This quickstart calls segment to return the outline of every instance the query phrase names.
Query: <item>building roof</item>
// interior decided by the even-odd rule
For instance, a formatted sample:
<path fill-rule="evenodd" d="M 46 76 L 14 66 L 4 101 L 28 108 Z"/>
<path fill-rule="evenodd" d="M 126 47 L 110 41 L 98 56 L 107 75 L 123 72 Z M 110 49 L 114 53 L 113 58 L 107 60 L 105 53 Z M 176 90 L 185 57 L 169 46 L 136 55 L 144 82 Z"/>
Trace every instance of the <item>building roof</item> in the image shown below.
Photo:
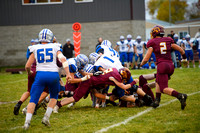
<path fill-rule="evenodd" d="M 164 26 L 170 26 L 175 25 L 171 23 L 171 24 L 167 22 L 156 19 L 148 19 L 150 20 L 146 20 L 146 22 L 159 25 Z"/>

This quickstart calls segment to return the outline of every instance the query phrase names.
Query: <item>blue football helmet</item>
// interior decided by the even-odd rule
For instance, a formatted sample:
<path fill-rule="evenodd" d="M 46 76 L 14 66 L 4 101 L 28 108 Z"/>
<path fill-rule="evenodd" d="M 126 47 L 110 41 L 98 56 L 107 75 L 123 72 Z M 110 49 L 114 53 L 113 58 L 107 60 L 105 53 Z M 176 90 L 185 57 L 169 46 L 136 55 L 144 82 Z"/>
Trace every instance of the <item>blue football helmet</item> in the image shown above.
<path fill-rule="evenodd" d="M 75 59 L 76 59 L 76 63 L 79 70 L 84 68 L 84 66 L 88 64 L 89 60 L 88 62 L 88 57 L 87 56 L 83 54 L 79 54 Z"/>
<path fill-rule="evenodd" d="M 38 36 L 39 42 L 52 42 L 53 40 L 54 35 L 53 34 L 51 30 L 47 29 L 42 29 L 44 30 L 41 30 Z"/>
<path fill-rule="evenodd" d="M 96 61 L 96 60 L 100 55 L 95 52 L 94 52 L 90 54 L 89 57 L 89 62 L 90 64 L 94 64 Z"/>

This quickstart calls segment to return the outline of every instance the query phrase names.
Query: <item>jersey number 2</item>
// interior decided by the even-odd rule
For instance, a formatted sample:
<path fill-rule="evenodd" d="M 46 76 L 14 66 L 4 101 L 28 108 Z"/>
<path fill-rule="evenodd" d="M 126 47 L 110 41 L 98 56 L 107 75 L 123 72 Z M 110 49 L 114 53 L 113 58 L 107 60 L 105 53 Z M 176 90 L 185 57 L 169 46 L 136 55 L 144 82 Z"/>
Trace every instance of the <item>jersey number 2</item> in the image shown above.
<path fill-rule="evenodd" d="M 37 57 L 38 63 L 44 63 L 45 61 L 48 62 L 53 62 L 53 53 L 51 52 L 53 52 L 52 48 L 47 48 L 45 49 L 38 49 L 37 52 Z"/>
<path fill-rule="evenodd" d="M 160 45 L 160 53 L 162 54 L 166 54 L 167 46 L 166 48 L 166 43 L 165 42 L 161 42 Z"/>

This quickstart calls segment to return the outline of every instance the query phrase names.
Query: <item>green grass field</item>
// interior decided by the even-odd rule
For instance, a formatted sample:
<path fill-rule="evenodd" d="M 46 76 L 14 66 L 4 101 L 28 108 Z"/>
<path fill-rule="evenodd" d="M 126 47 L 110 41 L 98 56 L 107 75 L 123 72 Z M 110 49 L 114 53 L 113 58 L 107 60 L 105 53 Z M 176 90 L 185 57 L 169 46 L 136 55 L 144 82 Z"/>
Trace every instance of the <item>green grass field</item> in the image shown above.
<path fill-rule="evenodd" d="M 154 132 L 172 132 L 170 133 L 179 132 L 187 132 L 193 133 L 200 132 L 200 93 L 195 94 L 188 96 L 187 103 L 185 110 L 181 110 L 180 104 L 177 100 L 169 104 L 162 105 L 176 98 L 170 97 L 172 96 L 162 95 L 161 105 L 162 106 L 156 109 L 152 109 L 151 107 L 131 108 L 126 108 L 114 107 L 110 105 L 105 108 L 96 109 L 91 107 L 92 102 L 89 97 L 86 99 L 82 99 L 72 108 L 67 108 L 66 106 L 60 109 L 58 114 L 52 114 L 50 120 L 51 124 L 51 128 L 45 127 L 41 122 L 45 111 L 42 107 L 38 110 L 37 115 L 33 116 L 30 127 L 28 131 L 24 131 L 21 127 L 23 126 L 25 119 L 25 115 L 22 114 L 21 111 L 28 103 L 29 100 L 22 104 L 19 115 L 15 116 L 13 113 L 13 109 L 16 103 L 12 103 L 4 104 L 2 102 L 18 101 L 23 93 L 27 90 L 27 76 L 25 72 L 22 74 L 12 74 L 4 72 L 3 68 L 0 73 L 0 132 L 67 132 L 71 133 L 90 132 L 95 132 L 112 125 L 117 124 L 126 120 L 127 119 L 132 117 L 143 111 L 147 111 L 144 113 L 122 125 L 111 128 L 106 131 L 111 133 L 132 132 L 144 133 L 149 132 L 149 133 Z M 169 82 L 169 86 L 177 90 L 177 91 L 189 94 L 200 92 L 200 68 L 184 68 L 182 69 L 176 69 L 170 81 Z M 157 71 L 153 69 L 151 70 L 133 70 L 132 73 L 137 79 L 140 74 L 147 74 L 152 73 Z M 155 88 L 153 91 L 155 92 Z"/>

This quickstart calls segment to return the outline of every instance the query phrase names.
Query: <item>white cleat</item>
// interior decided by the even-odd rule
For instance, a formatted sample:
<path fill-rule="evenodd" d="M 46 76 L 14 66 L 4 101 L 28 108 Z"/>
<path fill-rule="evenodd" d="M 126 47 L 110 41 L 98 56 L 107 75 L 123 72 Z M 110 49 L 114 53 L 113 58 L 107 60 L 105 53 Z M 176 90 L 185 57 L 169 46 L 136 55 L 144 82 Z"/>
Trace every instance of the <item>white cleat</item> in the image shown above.
<path fill-rule="evenodd" d="M 45 115 L 42 120 L 42 124 L 44 124 L 46 126 L 50 127 L 51 126 L 49 120 L 49 118 Z"/>
<path fill-rule="evenodd" d="M 71 103 L 66 107 L 70 108 L 74 106 L 75 104 L 76 103 Z"/>
<path fill-rule="evenodd" d="M 26 115 L 27 111 L 27 107 L 25 107 L 24 109 L 23 107 L 22 114 Z"/>
<path fill-rule="evenodd" d="M 53 113 L 58 113 L 58 110 L 59 108 L 56 104 L 55 107 L 53 109 Z"/>
<path fill-rule="evenodd" d="M 23 129 L 28 130 L 28 129 L 30 125 L 30 121 L 27 122 L 26 121 L 23 127 Z"/>

